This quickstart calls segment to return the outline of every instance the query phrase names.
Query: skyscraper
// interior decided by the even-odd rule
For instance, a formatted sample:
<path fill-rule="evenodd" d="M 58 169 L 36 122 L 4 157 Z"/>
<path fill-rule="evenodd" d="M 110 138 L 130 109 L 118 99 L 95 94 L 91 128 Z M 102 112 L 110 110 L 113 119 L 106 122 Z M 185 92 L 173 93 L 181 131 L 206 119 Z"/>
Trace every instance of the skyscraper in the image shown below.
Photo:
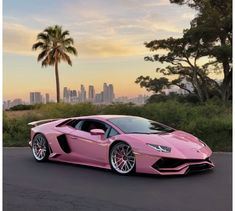
<path fill-rule="evenodd" d="M 95 91 L 94 86 L 90 85 L 88 91 L 88 98 L 89 102 L 94 102 L 95 96 Z"/>
<path fill-rule="evenodd" d="M 35 104 L 39 104 L 42 103 L 42 96 L 40 92 L 36 92 L 34 93 L 35 97 Z"/>
<path fill-rule="evenodd" d="M 86 102 L 86 91 L 84 85 L 81 85 L 80 97 L 81 101 L 82 102 Z"/>
<path fill-rule="evenodd" d="M 42 96 L 40 92 L 30 92 L 30 104 L 38 104 L 42 103 Z"/>
<path fill-rule="evenodd" d="M 47 92 L 45 95 L 45 102 L 46 104 L 50 102 L 49 95 Z"/>
<path fill-rule="evenodd" d="M 112 103 L 114 98 L 114 91 L 113 84 L 109 84 L 108 89 L 108 103 Z"/>
<path fill-rule="evenodd" d="M 104 83 L 103 86 L 103 99 L 104 103 L 108 103 L 108 88 L 107 83 Z"/>
<path fill-rule="evenodd" d="M 77 91 L 75 90 L 70 90 L 70 102 L 75 103 L 77 102 Z"/>
<path fill-rule="evenodd" d="M 105 104 L 109 104 L 113 102 L 114 96 L 114 91 L 113 84 L 106 85 L 108 84 L 106 83 L 104 83 L 103 86 L 103 101 Z"/>
<path fill-rule="evenodd" d="M 35 101 L 34 96 L 34 92 L 30 92 L 30 103 L 31 105 L 34 104 Z"/>
<path fill-rule="evenodd" d="M 69 89 L 66 87 L 64 87 L 63 94 L 63 98 L 64 102 L 67 102 L 68 104 L 69 100 Z"/>
<path fill-rule="evenodd" d="M 104 94 L 102 91 L 101 93 L 97 93 L 95 96 L 95 103 L 96 103 L 100 104 L 104 102 L 103 95 Z"/>

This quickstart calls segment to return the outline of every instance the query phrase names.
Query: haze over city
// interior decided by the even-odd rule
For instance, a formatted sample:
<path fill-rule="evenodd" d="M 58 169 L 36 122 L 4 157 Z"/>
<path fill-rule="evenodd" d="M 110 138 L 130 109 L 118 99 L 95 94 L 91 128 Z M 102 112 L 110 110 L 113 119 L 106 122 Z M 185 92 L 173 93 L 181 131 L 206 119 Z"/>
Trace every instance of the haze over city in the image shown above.
<path fill-rule="evenodd" d="M 3 52 L 4 61 L 3 68 L 4 73 L 3 88 L 3 99 L 10 99 L 21 98 L 28 101 L 30 90 L 36 90 L 45 93 L 49 93 L 53 100 L 55 97 L 55 79 L 53 67 L 41 68 L 41 64 L 36 61 L 37 52 L 31 50 L 33 44 L 36 40 L 36 35 L 49 25 L 58 24 L 69 30 L 71 35 L 75 39 L 75 44 L 78 50 L 78 57 L 72 57 L 73 65 L 71 68 L 66 64 L 60 64 L 59 69 L 60 74 L 61 92 L 63 87 L 67 86 L 78 89 L 81 83 L 87 86 L 91 84 L 97 87 L 97 91 L 101 91 L 104 80 L 115 85 L 115 96 L 135 96 L 148 94 L 145 90 L 140 88 L 134 81 L 140 75 L 145 75 L 156 76 L 155 68 L 157 64 L 144 61 L 144 56 L 151 54 L 144 46 L 144 42 L 156 39 L 166 38 L 170 36 L 178 37 L 182 35 L 182 29 L 189 27 L 190 21 L 196 12 L 185 5 L 179 10 L 178 5 L 170 4 L 168 0 L 151 1 L 136 1 L 132 0 L 126 1 L 46 1 L 42 0 L 28 1 L 9 0 L 4 2 L 3 9 L 3 31 L 4 35 L 3 46 Z M 41 6 L 46 3 L 48 7 Z"/>

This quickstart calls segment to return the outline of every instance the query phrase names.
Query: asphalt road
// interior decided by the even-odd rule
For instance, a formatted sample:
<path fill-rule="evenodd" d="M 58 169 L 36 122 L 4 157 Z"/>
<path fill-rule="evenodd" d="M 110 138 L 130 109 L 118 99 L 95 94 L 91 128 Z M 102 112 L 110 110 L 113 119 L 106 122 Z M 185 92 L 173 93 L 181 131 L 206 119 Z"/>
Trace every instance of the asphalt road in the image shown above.
<path fill-rule="evenodd" d="M 124 211 L 128 210 L 147 211 L 153 210 L 158 211 L 228 211 L 232 210 L 232 153 L 215 153 L 212 159 L 217 167 L 212 171 L 185 176 L 166 177 L 145 175 L 121 176 L 115 174 L 110 171 L 89 167 L 52 162 L 42 163 L 37 163 L 33 158 L 29 148 L 3 148 L 3 205 L 4 211 L 36 211 L 59 210 L 74 211 L 94 211 L 98 210 L 103 211 Z"/>

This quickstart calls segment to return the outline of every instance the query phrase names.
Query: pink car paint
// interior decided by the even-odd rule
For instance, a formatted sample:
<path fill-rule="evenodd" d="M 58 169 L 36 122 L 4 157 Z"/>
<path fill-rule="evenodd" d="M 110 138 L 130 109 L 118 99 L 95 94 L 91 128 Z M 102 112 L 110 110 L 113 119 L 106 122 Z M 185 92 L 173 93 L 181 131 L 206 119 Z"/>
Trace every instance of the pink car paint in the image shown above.
<path fill-rule="evenodd" d="M 151 134 L 127 134 L 108 120 L 112 118 L 122 117 L 126 117 L 118 115 L 96 115 L 91 116 L 68 118 L 71 119 L 85 119 L 98 120 L 107 124 L 114 128 L 120 134 L 106 139 L 102 133 L 102 130 L 97 129 L 93 129 L 91 133 L 79 130 L 65 124 L 59 127 L 56 127 L 67 119 L 55 120 L 47 123 L 43 122 L 40 126 L 40 121 L 35 122 L 35 127 L 31 128 L 31 139 L 29 144 L 32 146 L 32 141 L 35 135 L 39 133 L 45 136 L 50 147 L 51 151 L 48 160 L 66 162 L 103 168 L 107 169 L 111 169 L 109 157 L 110 150 L 110 146 L 118 141 L 122 141 L 130 145 L 135 156 L 136 164 L 136 172 L 143 173 L 165 175 L 173 175 L 186 174 L 191 169 L 201 170 L 200 168 L 210 169 L 214 167 L 214 164 L 209 160 L 212 153 L 211 149 L 197 138 L 189 133 L 177 130 L 169 133 Z M 57 139 L 62 134 L 66 135 L 67 142 L 71 150 L 68 154 L 61 147 Z M 146 144 L 165 145 L 171 148 L 171 152 L 159 152 Z M 180 162 L 179 165 L 162 167 L 156 166 L 157 161 L 172 162 L 175 160 Z"/>

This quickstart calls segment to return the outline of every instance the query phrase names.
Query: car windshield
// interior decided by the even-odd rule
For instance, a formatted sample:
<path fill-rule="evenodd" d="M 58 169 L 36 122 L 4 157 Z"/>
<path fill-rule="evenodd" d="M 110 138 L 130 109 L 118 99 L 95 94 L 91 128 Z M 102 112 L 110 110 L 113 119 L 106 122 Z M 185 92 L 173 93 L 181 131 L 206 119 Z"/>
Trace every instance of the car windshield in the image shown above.
<path fill-rule="evenodd" d="M 116 118 L 112 118 L 108 120 L 111 122 L 119 128 L 125 133 L 129 133 L 148 134 L 155 134 L 169 132 L 173 132 L 174 130 L 174 129 L 157 122 L 143 118 L 139 117 L 120 117 Z"/>

